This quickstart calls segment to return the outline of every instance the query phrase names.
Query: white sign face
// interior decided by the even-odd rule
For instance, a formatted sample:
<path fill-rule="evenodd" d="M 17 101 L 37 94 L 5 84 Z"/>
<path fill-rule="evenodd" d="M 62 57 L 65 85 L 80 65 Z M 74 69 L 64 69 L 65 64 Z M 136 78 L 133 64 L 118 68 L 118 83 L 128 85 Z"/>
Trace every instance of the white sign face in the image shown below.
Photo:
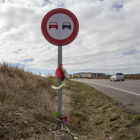
<path fill-rule="evenodd" d="M 50 17 L 47 23 L 46 28 L 48 32 L 51 37 L 58 40 L 62 40 L 67 38 L 72 34 L 74 27 L 74 26 L 73 22 L 71 18 L 65 14 L 61 13 L 57 13 L 59 14 L 54 14 L 54 15 Z"/>

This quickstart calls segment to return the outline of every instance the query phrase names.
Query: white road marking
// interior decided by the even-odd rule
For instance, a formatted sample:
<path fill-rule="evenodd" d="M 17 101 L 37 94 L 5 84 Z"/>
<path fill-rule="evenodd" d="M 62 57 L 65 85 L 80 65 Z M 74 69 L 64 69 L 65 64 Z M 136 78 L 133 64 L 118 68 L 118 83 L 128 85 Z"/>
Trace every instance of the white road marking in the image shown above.
<path fill-rule="evenodd" d="M 86 83 L 90 83 L 102 86 L 114 89 L 126 92 L 136 95 L 140 96 L 140 94 L 132 92 L 125 90 L 117 88 L 104 85 L 102 85 L 97 83 L 89 82 L 88 82 Z"/>

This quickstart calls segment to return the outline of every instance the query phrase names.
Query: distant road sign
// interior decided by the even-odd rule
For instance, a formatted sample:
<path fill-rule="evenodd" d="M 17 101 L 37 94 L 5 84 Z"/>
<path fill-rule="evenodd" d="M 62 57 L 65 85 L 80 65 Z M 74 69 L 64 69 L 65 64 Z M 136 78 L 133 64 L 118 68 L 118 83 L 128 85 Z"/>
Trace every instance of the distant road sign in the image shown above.
<path fill-rule="evenodd" d="M 65 9 L 59 8 L 57 9 L 52 10 L 45 15 L 42 21 L 41 27 L 42 31 L 43 34 L 47 41 L 55 45 L 62 45 L 60 46 L 66 45 L 72 42 L 76 37 L 78 33 L 79 29 L 79 24 L 77 19 L 75 15 L 70 11 Z"/>

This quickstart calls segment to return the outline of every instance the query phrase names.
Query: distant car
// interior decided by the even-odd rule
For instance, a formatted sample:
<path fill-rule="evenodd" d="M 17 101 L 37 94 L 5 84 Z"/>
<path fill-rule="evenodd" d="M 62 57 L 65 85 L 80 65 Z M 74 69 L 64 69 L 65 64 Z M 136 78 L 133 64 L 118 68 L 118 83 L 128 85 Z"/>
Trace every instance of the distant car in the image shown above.
<path fill-rule="evenodd" d="M 71 30 L 71 24 L 68 22 L 64 22 L 62 26 L 63 31 L 65 27 L 66 28 L 70 28 L 68 29 Z"/>
<path fill-rule="evenodd" d="M 49 27 L 49 29 L 54 28 L 56 28 L 56 31 L 58 29 L 58 25 L 57 22 L 50 22 Z"/>
<path fill-rule="evenodd" d="M 110 81 L 120 81 L 120 80 L 124 81 L 124 77 L 122 73 L 115 73 L 110 77 Z"/>

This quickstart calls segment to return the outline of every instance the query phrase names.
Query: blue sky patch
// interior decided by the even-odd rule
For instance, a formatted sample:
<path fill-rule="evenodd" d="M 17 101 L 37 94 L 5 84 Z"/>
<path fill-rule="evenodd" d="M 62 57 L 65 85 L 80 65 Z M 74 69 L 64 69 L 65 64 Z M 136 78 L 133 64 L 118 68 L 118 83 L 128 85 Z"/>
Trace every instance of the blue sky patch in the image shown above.
<path fill-rule="evenodd" d="M 14 53 L 18 54 L 21 50 L 22 49 L 17 49 L 19 50 L 14 52 Z"/>
<path fill-rule="evenodd" d="M 53 3 L 48 0 L 44 0 L 44 4 L 41 6 L 43 7 L 48 4 L 49 4 Z"/>
<path fill-rule="evenodd" d="M 124 52 L 123 55 L 133 55 L 135 52 L 135 50 L 129 50 L 131 51 Z"/>
<path fill-rule="evenodd" d="M 65 4 L 63 3 L 61 3 L 57 6 L 60 8 L 65 8 Z"/>
<path fill-rule="evenodd" d="M 115 4 L 112 6 L 117 9 L 118 12 L 119 10 L 124 6 L 120 4 Z"/>
<path fill-rule="evenodd" d="M 33 61 L 35 59 L 26 59 L 22 61 L 28 62 L 26 61 Z"/>

